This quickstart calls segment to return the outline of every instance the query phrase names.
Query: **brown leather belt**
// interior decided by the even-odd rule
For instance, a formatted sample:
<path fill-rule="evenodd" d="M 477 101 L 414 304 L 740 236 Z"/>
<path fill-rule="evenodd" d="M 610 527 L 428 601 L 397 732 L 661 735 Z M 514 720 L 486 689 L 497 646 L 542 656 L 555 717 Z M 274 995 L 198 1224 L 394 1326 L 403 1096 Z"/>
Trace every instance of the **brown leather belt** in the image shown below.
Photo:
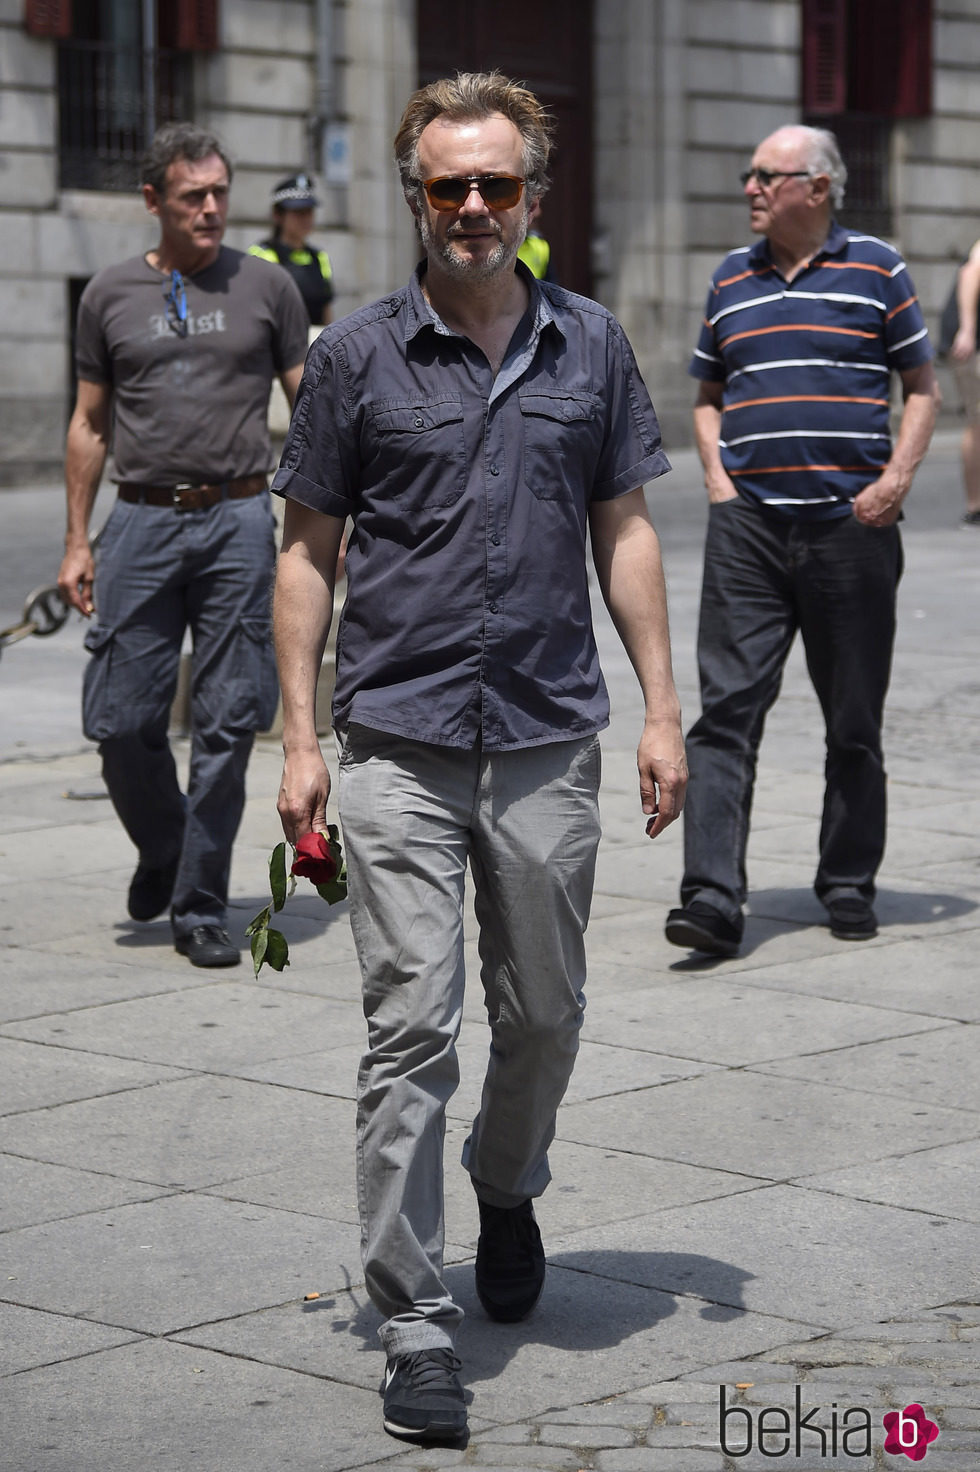
<path fill-rule="evenodd" d="M 199 484 L 183 483 L 170 487 L 124 482 L 118 484 L 118 497 L 129 503 L 169 507 L 178 511 L 197 511 L 211 508 L 223 499 L 244 499 L 256 496 L 267 488 L 266 476 L 257 474 L 213 484 Z"/>

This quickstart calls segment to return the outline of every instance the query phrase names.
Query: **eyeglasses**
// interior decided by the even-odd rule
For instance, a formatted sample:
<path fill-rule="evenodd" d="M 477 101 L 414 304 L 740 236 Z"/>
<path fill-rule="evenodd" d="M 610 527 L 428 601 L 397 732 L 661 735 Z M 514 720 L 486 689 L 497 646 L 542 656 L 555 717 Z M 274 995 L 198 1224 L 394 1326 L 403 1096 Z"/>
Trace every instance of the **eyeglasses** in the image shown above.
<path fill-rule="evenodd" d="M 421 181 L 430 205 L 439 212 L 459 210 L 473 189 L 477 189 L 489 209 L 511 209 L 521 200 L 525 182 L 524 178 L 503 174 L 464 177 L 442 176 Z"/>
<path fill-rule="evenodd" d="M 759 167 L 753 167 L 741 173 L 739 177 L 743 188 L 753 177 L 762 188 L 768 188 L 776 178 L 795 177 L 810 177 L 809 171 L 803 170 L 793 171 L 771 170 Z"/>
<path fill-rule="evenodd" d="M 187 305 L 185 286 L 181 273 L 175 269 L 171 273 L 171 283 L 170 290 L 163 293 L 166 304 L 166 319 L 169 326 L 179 337 L 185 338 L 188 332 Z"/>

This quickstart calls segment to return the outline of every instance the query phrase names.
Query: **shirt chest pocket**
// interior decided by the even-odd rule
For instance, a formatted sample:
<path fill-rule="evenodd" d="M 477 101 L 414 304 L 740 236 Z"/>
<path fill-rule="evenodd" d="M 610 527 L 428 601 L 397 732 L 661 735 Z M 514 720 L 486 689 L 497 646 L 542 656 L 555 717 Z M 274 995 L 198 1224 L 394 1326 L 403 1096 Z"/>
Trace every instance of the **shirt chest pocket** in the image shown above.
<path fill-rule="evenodd" d="M 524 432 L 524 479 L 538 500 L 588 501 L 602 444 L 603 430 L 600 398 L 588 393 L 545 393 L 529 390 L 519 394 Z"/>
<path fill-rule="evenodd" d="M 393 399 L 376 400 L 366 406 L 364 424 L 364 465 L 366 477 L 382 494 L 390 494 L 405 510 L 452 506 L 462 494 L 466 484 L 466 465 L 462 402 L 459 395 L 449 394 L 433 398 Z"/>

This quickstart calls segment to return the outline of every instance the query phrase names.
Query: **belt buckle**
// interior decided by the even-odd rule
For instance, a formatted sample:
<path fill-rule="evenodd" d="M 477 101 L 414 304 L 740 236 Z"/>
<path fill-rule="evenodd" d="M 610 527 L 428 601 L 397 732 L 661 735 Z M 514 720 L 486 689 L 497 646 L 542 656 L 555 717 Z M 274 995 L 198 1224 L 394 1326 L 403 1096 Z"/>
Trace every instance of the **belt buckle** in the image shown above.
<path fill-rule="evenodd" d="M 192 507 L 183 505 L 180 498 L 182 492 L 198 489 L 191 483 L 179 483 L 172 488 L 172 502 L 174 510 L 181 513 L 193 509 Z"/>

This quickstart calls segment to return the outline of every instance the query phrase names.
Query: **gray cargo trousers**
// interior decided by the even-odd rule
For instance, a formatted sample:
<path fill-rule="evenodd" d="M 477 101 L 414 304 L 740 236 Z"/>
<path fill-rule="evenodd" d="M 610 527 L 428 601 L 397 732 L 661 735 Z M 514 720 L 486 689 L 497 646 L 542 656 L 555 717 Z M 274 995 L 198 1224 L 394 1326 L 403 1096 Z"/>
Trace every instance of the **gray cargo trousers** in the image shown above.
<path fill-rule="evenodd" d="M 600 754 L 598 736 L 499 753 L 433 746 L 351 724 L 340 743 L 339 805 L 348 867 L 351 923 L 361 971 L 369 1041 L 358 1074 L 357 1179 L 364 1268 L 369 1295 L 386 1319 L 378 1333 L 388 1355 L 451 1345 L 462 1314 L 444 1283 L 443 1149 L 446 1107 L 460 1079 L 455 1047 L 462 1019 L 464 883 L 467 862 L 473 874 L 482 981 L 490 1030 L 490 1050 L 480 1107 L 462 1157 L 479 1198 L 505 1208 L 542 1193 L 550 1180 L 547 1153 L 575 1059 L 584 1009 L 585 945 L 599 835 Z"/>

